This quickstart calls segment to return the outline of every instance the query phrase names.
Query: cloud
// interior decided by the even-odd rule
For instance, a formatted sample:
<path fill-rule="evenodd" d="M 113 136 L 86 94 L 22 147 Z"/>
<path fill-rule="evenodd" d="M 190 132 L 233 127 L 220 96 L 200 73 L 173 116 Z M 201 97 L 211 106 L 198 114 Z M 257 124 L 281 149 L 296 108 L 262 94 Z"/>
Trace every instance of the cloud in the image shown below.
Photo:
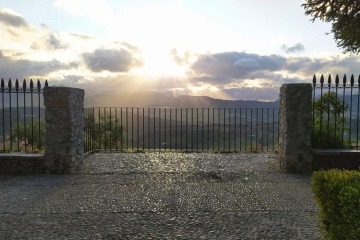
<path fill-rule="evenodd" d="M 16 13 L 9 9 L 5 8 L 0 8 L 0 22 L 8 26 L 15 27 L 17 28 L 22 27 L 26 28 L 29 27 L 28 23 L 26 22 L 22 16 Z"/>
<path fill-rule="evenodd" d="M 170 54 L 173 60 L 179 65 L 184 65 L 189 63 L 191 56 L 191 55 L 190 51 L 185 51 L 182 55 L 184 56 L 181 56 L 176 48 L 172 48 L 174 49 L 171 49 Z"/>
<path fill-rule="evenodd" d="M 289 47 L 285 44 L 281 47 L 285 52 L 286 53 L 292 53 L 301 52 L 305 51 L 305 48 L 303 44 L 299 43 L 298 43 L 294 45 Z"/>
<path fill-rule="evenodd" d="M 200 55 L 196 61 L 192 64 L 191 68 L 192 72 L 190 74 L 198 80 L 203 80 L 209 83 L 229 83 L 237 79 L 254 79 L 256 75 L 259 71 L 274 71 L 281 70 L 286 63 L 286 58 L 279 55 L 272 55 L 266 56 L 255 54 L 250 54 L 243 52 L 223 52 L 225 53 L 208 54 Z"/>
<path fill-rule="evenodd" d="M 111 72 L 127 72 L 133 68 L 137 67 L 142 65 L 142 61 L 135 58 L 135 56 L 130 51 L 120 48 L 122 49 L 97 49 L 91 53 L 87 53 L 81 54 L 88 68 L 94 72 L 108 71 Z"/>
<path fill-rule="evenodd" d="M 9 57 L 5 56 L 0 52 L 0 71 L 2 75 L 1 77 L 14 79 L 15 78 L 21 79 L 24 78 L 29 78 L 33 76 L 45 76 L 50 73 L 56 71 L 69 69 L 77 67 L 77 63 L 72 63 L 64 64 L 57 60 L 45 61 L 34 61 L 23 59 L 18 60 L 14 60 Z"/>
<path fill-rule="evenodd" d="M 67 43 L 63 43 L 57 36 L 54 35 L 56 34 L 49 34 L 49 36 L 47 40 L 47 43 L 50 48 L 55 49 L 65 49 L 69 47 Z"/>

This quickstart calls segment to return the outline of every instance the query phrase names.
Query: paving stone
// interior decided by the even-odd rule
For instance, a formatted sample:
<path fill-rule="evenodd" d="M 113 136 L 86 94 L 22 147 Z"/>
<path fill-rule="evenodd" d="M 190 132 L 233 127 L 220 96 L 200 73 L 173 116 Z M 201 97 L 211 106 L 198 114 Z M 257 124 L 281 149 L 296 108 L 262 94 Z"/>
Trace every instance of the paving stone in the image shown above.
<path fill-rule="evenodd" d="M 92 154 L 86 158 L 81 171 L 76 174 L 58 175 L 9 175 L 0 177 L 0 239 L 323 239 L 317 226 L 317 210 L 310 187 L 311 176 L 280 173 L 277 169 L 276 156 L 271 154 L 221 154 L 199 153 L 119 153 L 103 154 Z"/>

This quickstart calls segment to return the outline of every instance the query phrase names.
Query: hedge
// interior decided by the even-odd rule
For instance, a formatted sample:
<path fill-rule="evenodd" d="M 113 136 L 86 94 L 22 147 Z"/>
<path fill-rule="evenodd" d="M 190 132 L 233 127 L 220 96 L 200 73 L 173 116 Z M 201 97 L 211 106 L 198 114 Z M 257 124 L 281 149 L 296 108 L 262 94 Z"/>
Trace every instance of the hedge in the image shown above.
<path fill-rule="evenodd" d="M 318 215 L 321 228 L 325 235 L 326 239 L 360 239 L 360 171 L 355 170 L 351 171 L 333 169 L 328 171 L 322 171 L 314 172 L 313 175 L 311 184 L 319 210 L 319 215 Z"/>

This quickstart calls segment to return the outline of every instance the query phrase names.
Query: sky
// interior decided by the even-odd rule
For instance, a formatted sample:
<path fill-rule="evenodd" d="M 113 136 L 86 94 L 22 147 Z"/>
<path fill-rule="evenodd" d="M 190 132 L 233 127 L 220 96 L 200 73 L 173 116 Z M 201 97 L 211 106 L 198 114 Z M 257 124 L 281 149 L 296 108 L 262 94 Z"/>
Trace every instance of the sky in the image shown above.
<path fill-rule="evenodd" d="M 359 65 L 360 59 L 357 55 L 345 54 L 337 46 L 330 31 L 332 25 L 320 21 L 310 22 L 310 17 L 304 15 L 303 0 L 196 0 L 121 0 L 31 0 L 0 0 L 0 78 L 9 79 L 48 79 L 50 86 L 62 86 L 84 88 L 87 96 L 102 93 L 112 93 L 147 91 L 167 92 L 176 95 L 186 95 L 209 96 L 214 98 L 270 101 L 277 100 L 280 86 L 285 83 L 312 83 L 312 75 L 331 74 L 359 74 Z"/>

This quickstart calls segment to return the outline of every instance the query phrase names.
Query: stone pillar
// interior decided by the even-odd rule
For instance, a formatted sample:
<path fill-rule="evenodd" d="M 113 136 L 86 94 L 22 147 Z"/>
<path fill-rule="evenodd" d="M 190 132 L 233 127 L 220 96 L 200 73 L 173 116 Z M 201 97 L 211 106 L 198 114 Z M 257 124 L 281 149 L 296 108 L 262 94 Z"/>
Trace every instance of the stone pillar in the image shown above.
<path fill-rule="evenodd" d="M 280 100 L 279 133 L 280 142 L 279 151 L 280 170 L 292 173 L 310 173 L 312 170 L 312 163 L 313 159 L 311 142 L 312 126 L 312 84 L 284 84 L 280 89 Z"/>
<path fill-rule="evenodd" d="M 84 122 L 83 118 L 84 100 L 84 90 L 82 89 L 63 87 L 46 87 L 43 92 L 44 100 L 44 104 L 46 108 L 45 112 L 46 130 L 45 166 L 46 170 L 51 173 L 72 173 L 76 171 L 82 163 L 84 157 L 83 144 L 83 132 Z"/>

